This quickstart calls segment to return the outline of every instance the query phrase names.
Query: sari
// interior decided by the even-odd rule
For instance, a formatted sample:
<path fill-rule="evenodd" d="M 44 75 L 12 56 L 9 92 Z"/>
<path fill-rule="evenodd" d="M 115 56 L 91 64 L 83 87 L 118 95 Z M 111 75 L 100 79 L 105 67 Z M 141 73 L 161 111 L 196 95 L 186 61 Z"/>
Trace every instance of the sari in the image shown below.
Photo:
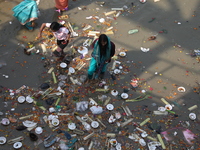
<path fill-rule="evenodd" d="M 108 61 L 111 57 L 111 42 L 109 37 L 107 37 L 108 39 L 108 45 L 106 49 L 106 55 L 104 56 L 102 55 L 101 57 L 99 43 L 98 39 L 96 42 L 95 42 L 93 51 L 91 55 L 92 55 L 92 60 L 91 58 L 90 63 L 88 71 L 88 78 L 91 79 L 92 79 L 94 72 L 96 71 L 95 79 L 97 79 L 102 72 L 103 74 L 106 70 L 108 63 L 105 62 Z"/>
<path fill-rule="evenodd" d="M 24 25 L 30 30 L 34 29 L 33 28 L 32 25 L 32 21 L 36 20 L 37 18 L 38 20 L 38 8 L 37 4 L 35 0 L 25 0 L 23 1 L 12 9 L 13 13 L 14 12 L 13 16 L 23 25 Z"/>

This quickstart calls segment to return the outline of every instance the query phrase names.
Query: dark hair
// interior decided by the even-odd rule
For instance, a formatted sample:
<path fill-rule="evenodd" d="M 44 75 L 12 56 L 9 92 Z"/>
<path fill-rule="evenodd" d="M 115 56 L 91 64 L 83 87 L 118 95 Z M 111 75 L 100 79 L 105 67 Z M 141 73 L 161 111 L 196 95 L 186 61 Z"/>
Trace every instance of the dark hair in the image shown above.
<path fill-rule="evenodd" d="M 57 22 L 52 22 L 50 26 L 50 29 L 54 31 L 58 31 L 60 29 L 61 25 Z"/>
<path fill-rule="evenodd" d="M 98 41 L 99 39 L 99 43 L 100 51 L 101 51 L 102 55 L 106 55 L 106 49 L 108 45 L 108 37 L 104 34 L 102 34 L 100 35 Z M 105 42 L 106 42 L 106 45 L 104 46 L 100 43 Z"/>
<path fill-rule="evenodd" d="M 99 44 L 101 47 L 101 42 L 107 42 L 108 44 L 108 38 L 105 34 L 101 34 L 99 37 Z"/>

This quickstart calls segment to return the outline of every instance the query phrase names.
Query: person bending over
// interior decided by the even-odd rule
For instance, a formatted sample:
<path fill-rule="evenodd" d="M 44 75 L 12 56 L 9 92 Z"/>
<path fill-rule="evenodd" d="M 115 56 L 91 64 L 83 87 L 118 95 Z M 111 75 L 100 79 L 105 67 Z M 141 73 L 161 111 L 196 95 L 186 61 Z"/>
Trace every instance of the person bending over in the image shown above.
<path fill-rule="evenodd" d="M 70 32 L 66 27 L 56 22 L 51 22 L 53 23 L 43 23 L 40 28 L 38 35 L 38 38 L 41 38 L 43 29 L 46 27 L 50 28 L 57 40 L 57 49 L 52 53 L 57 57 L 64 57 L 64 53 L 63 49 L 68 45 L 71 33 Z"/>
<path fill-rule="evenodd" d="M 91 45 L 91 46 L 93 49 L 93 51 L 91 55 L 92 57 L 90 61 L 90 63 L 88 71 L 88 76 L 89 82 L 93 77 L 93 76 L 96 71 L 95 79 L 97 79 L 101 73 L 103 75 L 105 73 L 108 63 L 112 62 L 111 61 L 111 58 L 114 56 L 115 52 L 115 45 L 110 39 L 107 35 L 103 34 L 101 34 L 98 39 L 95 40 Z"/>

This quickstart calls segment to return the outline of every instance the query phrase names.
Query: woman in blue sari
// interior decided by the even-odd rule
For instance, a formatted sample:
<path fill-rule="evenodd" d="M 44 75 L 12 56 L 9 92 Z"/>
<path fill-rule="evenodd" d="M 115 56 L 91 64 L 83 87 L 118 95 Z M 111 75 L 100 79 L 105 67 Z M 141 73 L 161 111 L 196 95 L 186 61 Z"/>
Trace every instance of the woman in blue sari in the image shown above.
<path fill-rule="evenodd" d="M 30 30 L 33 30 L 34 26 L 34 20 L 38 19 L 38 8 L 37 4 L 35 0 L 25 0 L 23 1 L 12 9 L 14 13 L 13 16 L 17 18 L 19 22 Z"/>
<path fill-rule="evenodd" d="M 96 71 L 96 74 L 94 78 L 97 79 L 99 78 L 99 75 L 103 75 L 105 73 L 108 63 L 112 62 L 111 61 L 111 58 L 114 56 L 115 52 L 115 45 L 110 39 L 107 35 L 103 34 L 101 34 L 98 39 L 95 40 L 92 44 L 93 51 L 91 55 L 92 55 L 92 58 L 91 58 L 89 67 L 88 72 L 88 82 L 90 82 L 93 77 L 93 75 Z"/>

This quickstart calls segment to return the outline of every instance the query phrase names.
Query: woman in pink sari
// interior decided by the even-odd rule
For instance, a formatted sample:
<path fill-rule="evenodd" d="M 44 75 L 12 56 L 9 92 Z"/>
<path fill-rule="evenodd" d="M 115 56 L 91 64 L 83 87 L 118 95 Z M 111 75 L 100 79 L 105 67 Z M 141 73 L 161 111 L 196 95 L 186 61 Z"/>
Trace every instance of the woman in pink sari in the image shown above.
<path fill-rule="evenodd" d="M 68 0 L 55 0 L 55 6 L 58 10 L 57 9 L 58 12 L 68 10 Z"/>

